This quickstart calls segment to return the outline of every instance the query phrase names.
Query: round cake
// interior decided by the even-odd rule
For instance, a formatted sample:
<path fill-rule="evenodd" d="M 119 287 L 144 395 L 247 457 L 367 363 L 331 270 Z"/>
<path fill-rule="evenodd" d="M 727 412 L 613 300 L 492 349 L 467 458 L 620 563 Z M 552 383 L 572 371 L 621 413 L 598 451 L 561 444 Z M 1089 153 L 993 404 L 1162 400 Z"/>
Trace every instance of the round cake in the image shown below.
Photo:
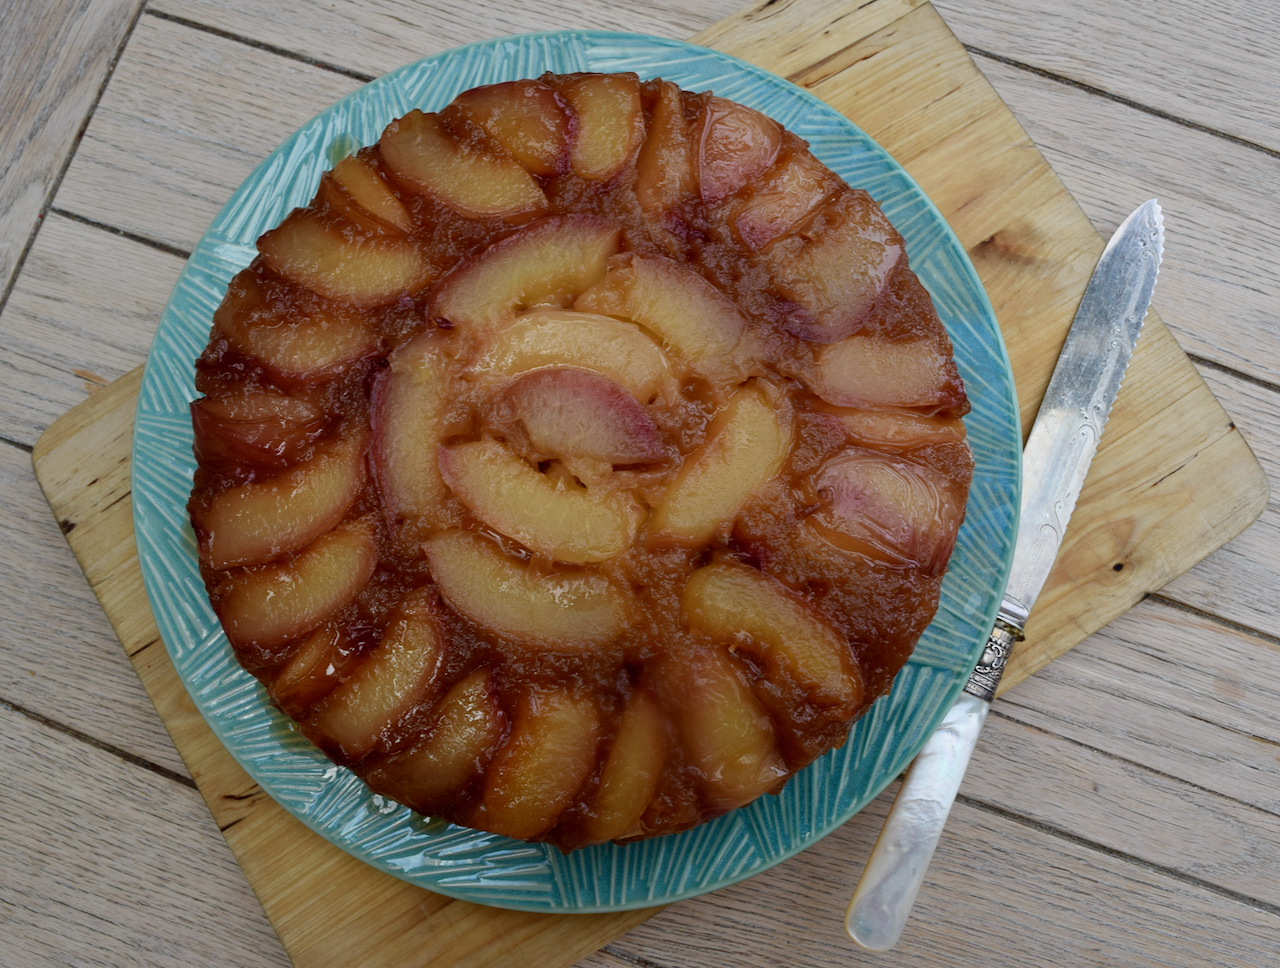
<path fill-rule="evenodd" d="M 937 608 L 941 581 L 962 520 L 973 464 L 960 419 L 969 407 L 946 334 L 896 232 L 868 194 L 845 184 L 778 123 L 742 104 L 628 74 L 578 74 L 508 82 L 466 91 L 438 113 L 411 112 L 322 177 L 314 200 L 258 239 L 259 257 L 231 281 L 196 369 L 195 480 L 189 508 L 210 601 L 240 662 L 311 741 L 379 793 L 432 817 L 565 849 L 680 831 L 780 789 L 795 772 L 846 739 L 851 725 L 888 688 Z"/>

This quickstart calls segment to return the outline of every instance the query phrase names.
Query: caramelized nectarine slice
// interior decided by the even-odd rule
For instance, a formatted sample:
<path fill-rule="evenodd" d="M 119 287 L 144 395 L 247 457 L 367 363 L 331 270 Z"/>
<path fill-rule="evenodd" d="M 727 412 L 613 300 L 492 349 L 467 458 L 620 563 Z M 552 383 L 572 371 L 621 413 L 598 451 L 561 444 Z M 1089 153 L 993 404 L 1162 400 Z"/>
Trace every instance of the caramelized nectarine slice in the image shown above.
<path fill-rule="evenodd" d="M 597 751 L 603 732 L 602 718 L 595 702 L 589 696 L 580 696 L 566 688 L 531 688 L 514 711 L 510 736 L 490 767 L 481 805 L 471 820 L 480 829 L 528 841 L 547 832 L 585 784 L 595 766 Z"/>
<path fill-rule="evenodd" d="M 959 418 L 945 418 L 925 415 L 908 411 L 882 410 L 837 410 L 838 418 L 852 440 L 864 447 L 901 452 L 928 445 L 961 443 L 966 439 L 965 427 Z"/>
<path fill-rule="evenodd" d="M 273 701 L 284 711 L 295 718 L 300 718 L 303 713 L 326 695 L 337 685 L 349 659 L 351 643 L 339 623 L 326 622 L 307 635 L 288 661 L 277 670 L 270 683 L 269 690 Z"/>
<path fill-rule="evenodd" d="M 430 814 L 453 802 L 483 771 L 506 729 L 506 718 L 493 688 L 492 673 L 486 669 L 478 669 L 454 685 L 436 707 L 434 720 L 421 740 L 409 749 L 391 755 L 369 772 L 366 778 L 371 787 L 425 814 Z"/>
<path fill-rule="evenodd" d="M 214 569 L 261 563 L 300 548 L 333 527 L 344 516 L 356 498 L 365 476 L 366 434 L 355 430 L 305 463 L 267 479 L 233 487 L 214 496 L 207 505 L 192 508 L 192 518 L 202 558 Z"/>
<path fill-rule="evenodd" d="M 447 493 L 437 465 L 437 453 L 450 395 L 450 363 L 434 333 L 427 330 L 390 355 L 387 369 L 373 389 L 372 411 L 374 468 L 384 505 L 391 514 L 400 517 L 435 516 L 441 509 L 441 504 Z"/>
<path fill-rule="evenodd" d="M 856 334 L 821 348 L 817 355 L 811 380 L 813 388 L 823 400 L 841 407 L 913 409 L 928 412 L 939 410 L 953 401 L 960 380 L 951 358 L 930 339 L 903 340 Z"/>
<path fill-rule="evenodd" d="M 201 398 L 191 404 L 196 460 L 203 465 L 225 462 L 271 467 L 282 467 L 299 459 L 313 446 L 326 427 L 328 421 L 323 411 L 303 398 L 256 391 L 225 396 Z"/>
<path fill-rule="evenodd" d="M 377 543 L 371 522 L 359 520 L 345 523 L 318 538 L 288 561 L 232 570 L 221 576 L 212 596 L 228 639 L 234 644 L 269 648 L 306 634 L 354 599 L 369 581 L 377 564 Z"/>
<path fill-rule="evenodd" d="M 476 368 L 513 376 L 544 367 L 562 365 L 583 368 L 597 372 L 623 386 L 642 403 L 674 400 L 678 388 L 665 353 L 647 333 L 632 323 L 597 314 L 546 309 L 532 311 L 495 336 Z"/>
<path fill-rule="evenodd" d="M 348 156 L 342 160 L 328 173 L 356 204 L 381 221 L 405 233 L 413 232 L 414 224 L 407 210 L 388 185 L 374 163 L 358 156 Z"/>
<path fill-rule="evenodd" d="M 929 466 L 880 453 L 853 448 L 825 464 L 813 479 L 821 508 L 805 520 L 805 525 L 834 546 L 893 564 L 914 564 L 927 574 L 939 574 L 945 567 L 964 516 L 963 495 L 957 494 L 947 479 Z"/>
<path fill-rule="evenodd" d="M 638 835 L 641 818 L 655 794 L 667 753 L 668 740 L 664 715 L 660 706 L 648 692 L 640 690 L 633 694 L 619 723 L 612 747 L 605 761 L 597 790 L 590 804 L 583 834 L 587 843 L 597 843 Z"/>
<path fill-rule="evenodd" d="M 510 424 L 517 425 L 538 459 L 557 458 L 567 461 L 584 460 L 619 465 L 656 461 L 664 456 L 663 440 L 648 410 L 619 384 L 591 370 L 562 366 L 534 370 L 511 381 L 501 392 L 495 410 Z"/>
<path fill-rule="evenodd" d="M 722 649 L 711 649 L 690 656 L 685 669 L 683 704 L 681 708 L 682 737 L 690 765 L 696 770 L 703 799 L 715 811 L 726 811 L 743 805 L 778 786 L 788 774 L 779 750 L 776 731 L 769 717 L 753 695 L 742 674 Z"/>
<path fill-rule="evenodd" d="M 520 313 L 534 306 L 563 306 L 603 276 L 608 258 L 619 250 L 622 230 L 614 224 L 589 214 L 551 217 L 523 228 L 475 256 L 460 263 L 442 279 L 432 298 L 431 315 L 479 334 L 508 324 Z"/>
<path fill-rule="evenodd" d="M 644 121 L 638 78 L 635 74 L 584 74 L 565 78 L 560 85 L 560 93 L 568 103 L 576 118 L 577 130 L 570 158 L 570 166 L 573 172 L 587 179 L 606 181 L 621 172 L 632 158 L 644 138 Z"/>
<path fill-rule="evenodd" d="M 670 81 L 663 81 L 659 87 L 647 135 L 637 158 L 637 177 L 635 192 L 641 207 L 652 217 L 660 216 L 681 200 L 695 194 L 698 189 L 694 160 L 693 144 L 684 115 L 680 89 Z"/>
<path fill-rule="evenodd" d="M 455 496 L 483 523 L 533 551 L 559 561 L 577 564 L 602 561 L 617 556 L 629 546 L 639 526 L 642 512 L 624 492 L 600 491 L 551 478 L 495 440 L 485 439 L 440 448 L 438 461 L 442 477 Z"/>
<path fill-rule="evenodd" d="M 852 715 L 863 695 L 862 677 L 844 637 L 810 607 L 775 580 L 746 565 L 727 561 L 701 567 L 690 576 L 682 596 L 682 610 L 690 626 L 728 645 L 735 645 L 763 660 L 766 676 L 775 680 L 781 675 L 800 686 L 811 703 L 839 707 L 845 715 Z"/>
<path fill-rule="evenodd" d="M 663 256 L 626 253 L 610 259 L 604 280 L 578 297 L 574 305 L 578 310 L 627 318 L 649 330 L 697 373 L 716 383 L 738 382 L 745 377 L 743 344 L 747 323 L 732 301 L 694 270 Z"/>
<path fill-rule="evenodd" d="M 443 648 L 434 613 L 434 592 L 421 589 L 406 596 L 377 646 L 360 660 L 359 667 L 313 709 L 304 726 L 305 730 L 318 736 L 346 763 L 356 762 L 376 746 L 382 735 L 413 707 L 432 698 L 443 657 Z"/>
<path fill-rule="evenodd" d="M 468 532 L 450 530 L 431 536 L 424 546 L 434 580 L 446 601 L 457 611 L 480 625 L 521 640 L 573 649 L 607 642 L 624 629 L 628 620 L 628 604 L 624 594 L 602 576 L 570 571 L 547 574 L 507 556 L 491 541 Z"/>
<path fill-rule="evenodd" d="M 709 427 L 706 440 L 698 450 L 686 458 L 662 502 L 653 515 L 649 529 L 653 538 L 691 544 L 705 543 L 719 528 L 728 526 L 754 492 L 780 471 L 791 446 L 791 423 L 757 387 L 749 385 L 737 391 Z"/>
<path fill-rule="evenodd" d="M 805 340 L 820 343 L 836 342 L 858 331 L 884 288 L 890 274 L 903 255 L 903 241 L 867 193 L 850 189 L 841 191 L 795 231 L 777 240 L 760 254 L 770 271 L 775 289 L 791 306 L 781 323 L 789 331 Z"/>
<path fill-rule="evenodd" d="M 504 82 L 471 89 L 462 93 L 440 112 L 441 121 L 458 131 L 472 124 L 535 175 L 546 176 L 566 171 L 575 128 L 563 100 L 551 87 L 540 81 L 527 79 Z"/>
<path fill-rule="evenodd" d="M 732 207 L 730 221 L 737 236 L 749 249 L 758 250 L 788 233 L 840 185 L 840 180 L 806 150 L 787 152 L 773 167 L 756 181 L 743 199 Z"/>
<path fill-rule="evenodd" d="M 276 228 L 263 235 L 258 241 L 258 248 L 266 264 L 282 277 L 328 298 L 360 306 L 381 305 L 425 288 L 435 276 L 435 270 L 420 249 L 407 239 L 361 233 L 351 226 L 328 220 L 311 210 L 295 210 Z"/>
<path fill-rule="evenodd" d="M 780 125 L 760 112 L 727 99 L 713 96 L 707 100 L 697 124 L 697 161 L 700 193 L 704 202 L 711 205 L 736 192 L 770 167 L 780 151 L 783 133 Z"/>
<path fill-rule="evenodd" d="M 457 141 L 436 115 L 415 110 L 388 125 L 379 142 L 382 158 L 392 175 L 410 189 L 437 199 L 467 218 L 477 219 L 495 217 L 514 222 L 524 221 L 547 211 L 547 201 L 542 189 L 526 168 L 513 158 L 495 155 Z"/>

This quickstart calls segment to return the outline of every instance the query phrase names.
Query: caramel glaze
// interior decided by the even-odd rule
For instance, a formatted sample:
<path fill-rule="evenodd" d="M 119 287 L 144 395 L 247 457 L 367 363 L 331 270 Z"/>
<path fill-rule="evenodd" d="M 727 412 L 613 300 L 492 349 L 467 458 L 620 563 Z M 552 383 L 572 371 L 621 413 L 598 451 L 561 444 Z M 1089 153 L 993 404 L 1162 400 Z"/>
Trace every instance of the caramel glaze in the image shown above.
<path fill-rule="evenodd" d="M 793 421 L 793 443 L 782 469 L 706 544 L 692 548 L 656 539 L 644 529 L 623 554 L 589 567 L 630 594 L 627 628 L 608 642 L 592 649 L 536 648 L 478 625 L 436 596 L 433 613 L 445 649 L 435 681 L 414 705 L 382 730 L 371 750 L 353 761 L 308 716 L 376 648 L 409 590 L 432 584 L 417 530 L 385 512 L 375 475 L 369 470 L 343 519 L 369 519 L 376 528 L 377 564 L 367 585 L 327 620 L 334 642 L 307 679 L 281 677 L 312 632 L 278 645 L 233 639 L 238 658 L 321 750 L 366 777 L 431 729 L 443 693 L 475 670 L 492 670 L 488 684 L 502 713 L 502 746 L 517 706 L 532 686 L 567 688 L 596 704 L 602 725 L 588 778 L 553 824 L 535 836 L 569 850 L 588 842 L 592 807 L 613 735 L 633 693 L 642 689 L 667 710 L 680 710 L 687 693 L 683 672 L 691 655 L 727 645 L 690 628 L 681 611 L 681 592 L 692 571 L 712 561 L 739 561 L 776 579 L 844 635 L 863 684 L 857 707 L 835 713 L 809 700 L 804 685 L 781 676 L 770 680 L 753 654 L 728 643 L 734 665 L 774 723 L 787 775 L 844 742 L 852 722 L 885 693 L 937 608 L 942 568 L 910 565 L 834 546 L 805 524 L 828 497 L 814 490 L 813 475 L 835 456 L 862 447 L 931 467 L 938 485 L 959 496 L 950 541 L 959 522 L 973 464 L 962 432 L 911 447 L 854 441 L 839 420 L 841 409 L 824 403 L 805 382 L 816 347 L 779 324 L 788 309 L 761 260 L 735 237 L 721 210 L 689 194 L 656 219 L 637 203 L 635 154 L 619 174 L 604 184 L 565 171 L 538 177 L 551 213 L 592 213 L 622 227 L 624 251 L 662 254 L 694 268 L 737 304 L 757 342 L 746 378 L 761 381 Z M 229 445 L 197 418 L 197 470 L 190 508 L 197 526 L 216 497 L 233 488 L 266 481 L 285 467 L 301 467 L 358 429 L 370 427 L 370 392 L 393 352 L 425 329 L 434 329 L 463 368 L 469 352 L 464 322 L 433 315 L 432 285 L 358 312 L 372 334 L 368 350 L 320 372 L 289 376 L 244 350 L 243 327 L 273 325 L 327 301 L 274 272 L 260 256 L 233 281 L 196 368 L 196 390 L 211 401 L 255 393 L 299 399 L 318 416 L 271 447 Z M 412 239 L 435 270 L 435 279 L 522 226 L 499 218 L 464 218 L 433 197 L 405 190 L 373 145 L 358 155 L 383 176 L 413 220 Z M 944 329 L 903 255 L 858 331 L 861 335 L 930 340 L 947 359 L 946 391 L 925 415 L 955 426 L 968 407 Z M 702 444 L 730 389 L 686 373 L 679 398 L 649 407 L 667 447 L 665 459 L 650 467 L 619 468 L 644 495 L 660 494 L 675 468 Z M 668 755 L 653 798 L 630 838 L 686 829 L 716 813 L 699 794 L 702 776 L 685 751 L 677 715 L 665 720 Z M 489 750 L 478 759 L 468 779 L 445 796 L 409 805 L 463 825 L 483 821 L 482 802 Z M 454 384 L 445 444 L 486 434 L 485 385 L 458 378 Z M 491 529 L 450 496 L 440 520 L 487 536 L 519 561 L 537 557 Z M 232 578 L 298 555 L 292 550 L 267 563 L 215 571 L 205 558 L 200 564 L 213 607 L 220 615 Z M 683 93 L 681 102 L 686 126 L 694 126 L 708 97 Z M 640 85 L 646 125 L 651 126 L 661 81 Z M 353 239 L 368 229 L 338 216 L 332 220 Z M 785 132 L 781 153 L 804 152 L 804 142 Z M 564 566 L 537 559 L 535 567 L 558 573 Z M 311 208 L 325 214 L 324 190 Z"/>

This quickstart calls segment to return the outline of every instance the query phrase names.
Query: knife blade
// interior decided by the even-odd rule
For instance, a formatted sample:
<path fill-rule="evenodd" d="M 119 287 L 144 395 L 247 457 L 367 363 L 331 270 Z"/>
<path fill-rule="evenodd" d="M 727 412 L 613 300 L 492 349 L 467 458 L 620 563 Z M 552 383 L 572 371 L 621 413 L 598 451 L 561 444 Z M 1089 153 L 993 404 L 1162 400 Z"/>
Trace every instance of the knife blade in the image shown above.
<path fill-rule="evenodd" d="M 909 768 L 846 913 L 845 928 L 851 939 L 868 950 L 887 951 L 898 941 L 947 818 L 1014 643 L 1020 639 L 1034 603 L 1051 570 L 1137 340 L 1152 295 L 1163 250 L 1163 220 L 1159 205 L 1153 198 L 1131 213 L 1110 239 L 1086 287 L 1023 452 L 1023 482 L 1018 529 L 1010 575 L 992 632 L 963 692 Z"/>

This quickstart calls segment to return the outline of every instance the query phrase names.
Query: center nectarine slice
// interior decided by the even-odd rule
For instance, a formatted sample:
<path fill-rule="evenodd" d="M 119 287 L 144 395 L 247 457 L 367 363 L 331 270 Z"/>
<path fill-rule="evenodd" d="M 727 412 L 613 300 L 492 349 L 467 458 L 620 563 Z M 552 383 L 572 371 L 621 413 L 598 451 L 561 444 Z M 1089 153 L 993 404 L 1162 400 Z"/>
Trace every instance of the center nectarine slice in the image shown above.
<path fill-rule="evenodd" d="M 641 403 L 675 400 L 678 389 L 668 359 L 654 339 L 634 324 L 603 315 L 565 310 L 544 309 L 531 311 L 497 334 L 477 364 L 476 369 L 514 376 L 543 367 L 562 365 L 583 368 L 597 372 L 623 386 Z"/>
<path fill-rule="evenodd" d="M 664 455 L 663 440 L 647 409 L 619 384 L 591 370 L 561 366 L 534 370 L 511 381 L 500 393 L 493 411 L 519 430 L 538 459 L 557 458 L 565 462 L 594 461 L 619 466 L 660 460 Z"/>
<path fill-rule="evenodd" d="M 433 535 L 424 545 L 433 578 L 446 601 L 457 611 L 481 626 L 529 643 L 573 649 L 609 642 L 627 626 L 629 605 L 622 592 L 602 576 L 581 572 L 543 573 L 504 554 L 493 542 L 469 532 L 450 530 Z"/>
<path fill-rule="evenodd" d="M 439 452 L 440 473 L 454 495 L 483 523 L 539 554 L 559 561 L 577 564 L 603 561 L 618 555 L 630 546 L 644 513 L 625 492 L 591 489 L 551 478 L 495 440 L 487 439 L 442 447 Z"/>
<path fill-rule="evenodd" d="M 580 295 L 573 306 L 576 310 L 628 318 L 656 335 L 674 354 L 698 374 L 716 383 L 737 383 L 747 375 L 744 363 L 747 322 L 732 301 L 694 270 L 663 256 L 626 253 L 610 259 L 605 280 Z"/>
<path fill-rule="evenodd" d="M 791 427 L 761 390 L 751 384 L 737 391 L 708 428 L 707 438 L 701 447 L 687 458 L 651 519 L 650 535 L 657 540 L 670 540 L 686 544 L 700 544 L 710 539 L 717 530 L 727 529 L 752 494 L 780 471 L 791 446 Z"/>

